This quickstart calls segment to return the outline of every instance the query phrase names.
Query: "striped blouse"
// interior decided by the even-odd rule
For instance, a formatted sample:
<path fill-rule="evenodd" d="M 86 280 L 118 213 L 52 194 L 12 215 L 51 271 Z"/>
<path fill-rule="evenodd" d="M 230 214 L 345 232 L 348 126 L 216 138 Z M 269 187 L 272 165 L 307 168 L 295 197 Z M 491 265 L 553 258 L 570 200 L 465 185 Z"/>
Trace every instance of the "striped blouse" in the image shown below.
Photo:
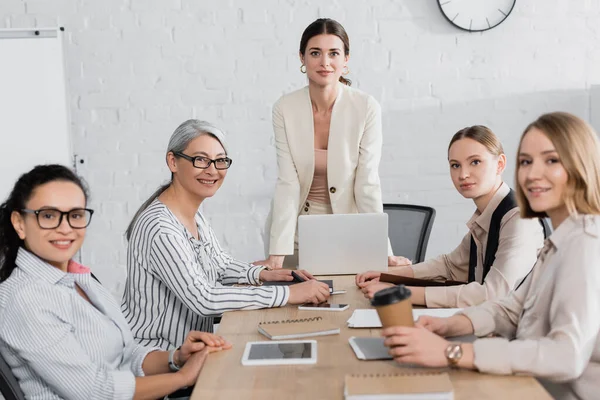
<path fill-rule="evenodd" d="M 134 226 L 128 247 L 127 278 L 122 305 L 122 310 L 132 329 L 135 338 L 140 344 L 156 346 L 166 350 L 181 345 L 190 330 L 213 332 L 213 318 L 227 311 L 244 310 L 283 306 L 288 302 L 290 288 L 283 286 L 252 286 L 238 287 L 233 284 L 260 285 L 259 274 L 264 268 L 235 260 L 224 252 L 207 220 L 198 212 L 195 218 L 199 236 L 198 241 L 165 205 L 157 199 L 140 215 Z"/>
<path fill-rule="evenodd" d="M 11 368 L 25 395 L 29 399 L 132 399 L 135 391 L 135 376 L 143 376 L 142 363 L 148 353 L 157 349 L 145 348 L 136 344 L 117 303 L 109 292 L 91 278 L 89 270 L 73 262 L 69 266 L 68 274 L 48 264 L 21 247 L 16 260 L 17 267 L 0 287 L 0 353 Z M 92 304 L 81 297 L 76 291 L 76 284 L 86 293 Z"/>

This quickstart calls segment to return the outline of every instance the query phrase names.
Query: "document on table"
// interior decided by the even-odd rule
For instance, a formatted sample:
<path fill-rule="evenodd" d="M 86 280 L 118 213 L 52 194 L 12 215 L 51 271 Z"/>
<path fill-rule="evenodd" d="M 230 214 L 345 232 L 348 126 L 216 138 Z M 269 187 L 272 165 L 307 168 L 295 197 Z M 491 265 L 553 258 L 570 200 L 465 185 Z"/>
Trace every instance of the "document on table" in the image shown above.
<path fill-rule="evenodd" d="M 382 328 L 381 322 L 375 309 L 356 309 L 347 321 L 348 328 Z M 413 317 L 415 321 L 421 316 L 445 317 L 449 317 L 462 310 L 461 308 L 443 308 L 441 309 L 413 309 Z"/>

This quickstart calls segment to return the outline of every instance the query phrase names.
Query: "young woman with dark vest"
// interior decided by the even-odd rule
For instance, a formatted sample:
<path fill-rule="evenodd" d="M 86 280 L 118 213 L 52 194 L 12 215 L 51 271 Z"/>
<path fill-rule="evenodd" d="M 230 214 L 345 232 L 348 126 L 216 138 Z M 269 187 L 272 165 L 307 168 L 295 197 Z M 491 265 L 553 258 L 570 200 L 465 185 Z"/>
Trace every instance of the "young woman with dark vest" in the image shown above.
<path fill-rule="evenodd" d="M 432 280 L 450 280 L 467 282 L 463 285 L 447 286 L 411 287 L 413 304 L 435 307 L 462 307 L 480 304 L 487 300 L 499 298 L 507 294 L 531 269 L 544 240 L 544 229 L 539 220 L 521 220 L 514 193 L 501 178 L 506 165 L 506 158 L 501 143 L 491 130 L 483 126 L 472 126 L 460 130 L 451 139 L 448 150 L 448 160 L 453 183 L 461 195 L 474 201 L 477 209 L 467 224 L 469 231 L 454 251 L 416 265 L 404 267 L 390 273 L 402 276 Z M 367 272 L 357 275 L 356 282 L 369 299 L 376 292 L 393 284 L 379 282 L 380 272 Z"/>
<path fill-rule="evenodd" d="M 507 296 L 465 309 L 460 313 L 449 318 L 420 317 L 415 327 L 393 327 L 382 330 L 386 343 L 397 362 L 435 367 L 452 366 L 458 368 L 473 369 L 490 374 L 535 376 L 556 400 L 597 400 L 600 375 L 600 145 L 596 132 L 578 117 L 565 113 L 551 113 L 540 117 L 526 128 L 520 140 L 516 173 L 517 198 L 522 218 L 549 217 L 554 231 L 546 241 L 532 270 Z M 480 338 L 471 343 L 452 343 L 443 337 L 474 334 Z"/>

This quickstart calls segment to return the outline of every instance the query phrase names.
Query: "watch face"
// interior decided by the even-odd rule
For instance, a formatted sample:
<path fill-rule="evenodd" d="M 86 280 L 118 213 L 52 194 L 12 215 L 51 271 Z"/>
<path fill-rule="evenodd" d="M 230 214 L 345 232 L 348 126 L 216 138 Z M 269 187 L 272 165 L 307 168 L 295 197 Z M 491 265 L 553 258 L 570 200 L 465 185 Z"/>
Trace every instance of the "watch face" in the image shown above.
<path fill-rule="evenodd" d="M 473 32 L 484 31 L 493 28 L 503 22 L 511 12 L 517 0 L 438 0 L 439 7 L 446 19 L 454 25 L 461 29 Z"/>
<path fill-rule="evenodd" d="M 452 344 L 447 347 L 446 352 L 446 358 L 448 359 L 450 363 L 454 365 L 455 364 L 459 361 L 463 354 L 462 350 L 462 346 L 459 344 Z"/>

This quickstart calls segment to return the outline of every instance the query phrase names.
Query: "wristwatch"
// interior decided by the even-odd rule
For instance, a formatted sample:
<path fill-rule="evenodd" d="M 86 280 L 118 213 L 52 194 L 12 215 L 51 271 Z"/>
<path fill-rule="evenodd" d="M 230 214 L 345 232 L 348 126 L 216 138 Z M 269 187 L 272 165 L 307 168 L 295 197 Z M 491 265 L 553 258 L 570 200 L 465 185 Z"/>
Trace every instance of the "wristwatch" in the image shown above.
<path fill-rule="evenodd" d="M 180 366 L 177 365 L 174 360 L 174 355 L 176 351 L 180 350 L 181 347 L 177 347 L 179 348 L 171 350 L 169 352 L 168 364 L 171 371 L 176 372 L 180 370 Z"/>
<path fill-rule="evenodd" d="M 447 360 L 450 367 L 457 367 L 458 364 L 463 355 L 462 345 L 458 343 L 452 343 L 448 345 L 445 351 L 445 355 Z"/>

